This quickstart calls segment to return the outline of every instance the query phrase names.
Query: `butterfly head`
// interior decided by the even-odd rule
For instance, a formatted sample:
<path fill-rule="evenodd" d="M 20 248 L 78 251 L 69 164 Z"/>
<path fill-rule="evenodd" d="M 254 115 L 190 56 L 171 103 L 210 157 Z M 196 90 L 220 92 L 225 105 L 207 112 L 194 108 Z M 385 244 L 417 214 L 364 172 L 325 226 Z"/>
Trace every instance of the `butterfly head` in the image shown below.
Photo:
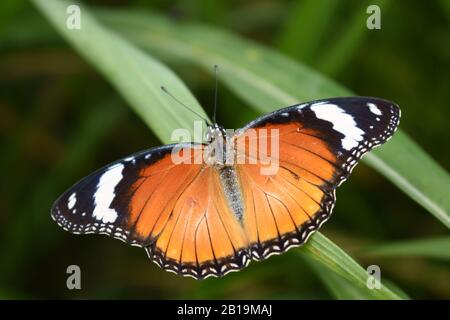
<path fill-rule="evenodd" d="M 226 138 L 226 133 L 225 129 L 217 124 L 211 124 L 213 125 L 208 125 L 208 127 L 206 133 L 205 138 L 208 143 L 213 143 L 213 142 L 218 140 L 222 140 Z"/>

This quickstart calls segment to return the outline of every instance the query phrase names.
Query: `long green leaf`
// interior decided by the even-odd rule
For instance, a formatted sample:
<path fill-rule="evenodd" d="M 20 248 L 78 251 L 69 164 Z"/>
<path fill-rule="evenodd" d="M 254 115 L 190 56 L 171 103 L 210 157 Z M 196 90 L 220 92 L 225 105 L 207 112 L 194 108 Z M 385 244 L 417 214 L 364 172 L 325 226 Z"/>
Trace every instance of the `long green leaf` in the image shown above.
<path fill-rule="evenodd" d="M 339 33 L 334 43 L 330 45 L 328 50 L 323 50 L 317 64 L 318 69 L 328 75 L 337 75 L 352 59 L 356 50 L 367 36 L 374 30 L 368 30 L 366 24 L 367 17 L 366 8 L 370 5 L 378 5 L 383 14 L 387 14 L 387 0 L 366 0 L 361 2 L 359 6 Z"/>
<path fill-rule="evenodd" d="M 313 98 L 319 98 L 329 95 L 335 96 L 351 94 L 349 91 L 305 66 L 298 64 L 292 64 L 292 61 L 277 53 L 264 49 L 260 46 L 232 35 L 225 31 L 191 24 L 177 24 L 156 15 L 130 11 L 124 11 L 118 12 L 101 10 L 97 12 L 101 20 L 122 34 L 128 39 L 164 57 L 168 56 L 197 64 L 210 71 L 212 65 L 216 64 L 220 65 L 220 78 L 237 93 L 256 107 L 262 112 L 269 112 L 277 108 Z M 291 74 L 282 74 L 282 70 Z M 295 85 L 291 82 L 295 78 Z"/>
<path fill-rule="evenodd" d="M 402 241 L 377 245 L 363 250 L 363 253 L 369 256 L 380 257 L 422 257 L 448 261 L 450 260 L 450 237 L 438 237 L 440 238 L 418 239 L 410 239 L 406 241 Z"/>
<path fill-rule="evenodd" d="M 295 2 L 291 5 L 288 16 L 280 33 L 280 38 L 278 41 L 278 47 L 284 52 L 293 57 L 297 58 L 302 62 L 310 64 L 315 61 L 317 56 L 320 51 L 320 46 L 324 39 L 325 35 L 331 26 L 332 19 L 336 9 L 342 2 L 335 0 L 306 0 Z M 311 26 L 314 26 L 313 31 Z"/>
<path fill-rule="evenodd" d="M 133 48 L 125 41 L 107 31 L 90 16 L 87 9 L 83 7 L 83 35 L 75 36 L 72 32 L 66 30 L 61 18 L 67 2 L 63 1 L 43 0 L 33 0 L 47 17 L 48 16 L 55 26 L 89 61 L 109 78 L 117 88 L 129 101 L 143 118 L 146 123 L 160 136 L 163 141 L 168 141 L 168 129 L 174 129 L 184 125 L 180 121 L 180 117 L 170 112 L 159 114 L 156 120 L 147 116 L 149 111 L 144 108 L 153 110 L 152 105 L 160 103 L 161 99 L 154 89 L 154 83 L 160 79 L 166 79 L 166 85 L 171 87 L 178 96 L 183 90 L 186 96 L 191 96 L 175 75 L 158 64 L 159 74 L 149 73 L 142 74 L 134 69 L 128 70 L 126 66 L 135 66 L 136 62 L 150 70 L 156 62 Z M 362 288 L 365 282 L 364 277 L 364 270 L 352 259 L 330 241 L 320 234 L 316 234 L 308 244 L 305 251 L 335 271 L 352 281 L 358 286 Z M 380 290 L 372 293 L 373 298 L 394 299 L 400 298 L 385 286 Z M 102 54 L 109 54 L 109 58 L 101 60 Z M 135 85 L 142 91 L 138 92 L 131 84 Z M 108 68 L 113 68 L 118 74 L 111 72 Z M 161 127 L 157 122 L 164 122 L 165 126 Z M 170 77 L 174 84 L 167 80 Z M 137 60 L 135 62 L 123 60 Z M 318 84 L 323 83 L 318 80 Z M 197 104 L 197 109 L 201 108 Z M 191 98 L 192 102 L 196 100 Z"/>
<path fill-rule="evenodd" d="M 332 270 L 340 276 L 349 281 L 354 285 L 359 294 L 364 294 L 365 298 L 370 297 L 380 299 L 402 299 L 395 292 L 382 283 L 380 289 L 368 289 L 366 285 L 368 277 L 368 273 L 356 262 L 352 258 L 336 245 L 322 234 L 318 232 L 315 233 L 304 247 L 304 250 L 300 250 L 299 253 L 303 255 L 307 254 L 310 257 L 319 262 L 330 270 Z"/>
<path fill-rule="evenodd" d="M 212 64 L 219 64 L 221 68 L 221 79 L 235 92 L 261 112 L 268 112 L 283 106 L 319 98 L 352 95 L 351 91 L 342 87 L 312 70 L 271 50 L 233 35 L 225 31 L 188 23 L 176 24 L 156 15 L 144 13 L 100 11 L 100 16 L 103 21 L 129 39 L 157 54 L 168 55 L 198 65 L 209 71 Z M 447 193 L 450 188 L 450 178 L 447 172 L 432 159 L 400 129 L 391 141 L 381 148 L 369 154 L 364 160 L 384 175 L 413 199 L 425 208 L 449 228 L 450 226 L 450 198 Z"/>
<path fill-rule="evenodd" d="M 76 48 L 78 52 L 98 69 L 115 87 L 151 128 L 160 139 L 167 142 L 174 128 L 190 128 L 196 116 L 187 110 L 181 110 L 161 89 L 162 85 L 177 93 L 177 97 L 206 118 L 207 116 L 195 98 L 185 86 L 172 71 L 159 62 L 100 25 L 90 14 L 86 8 L 82 7 L 81 12 L 81 29 L 69 29 L 66 24 L 69 15 L 66 11 L 71 3 L 65 1 L 47 0 L 32 0 L 35 4 L 62 35 Z M 160 119 L 173 119 L 169 123 Z"/>
<path fill-rule="evenodd" d="M 308 255 L 303 255 L 308 264 L 310 264 L 322 282 L 332 294 L 335 298 L 343 300 L 367 300 L 372 298 L 372 296 L 367 294 L 367 290 L 362 290 L 351 282 L 344 278 L 338 274 L 333 272 L 329 272 L 329 269 L 323 266 L 323 265 L 312 259 Z"/>

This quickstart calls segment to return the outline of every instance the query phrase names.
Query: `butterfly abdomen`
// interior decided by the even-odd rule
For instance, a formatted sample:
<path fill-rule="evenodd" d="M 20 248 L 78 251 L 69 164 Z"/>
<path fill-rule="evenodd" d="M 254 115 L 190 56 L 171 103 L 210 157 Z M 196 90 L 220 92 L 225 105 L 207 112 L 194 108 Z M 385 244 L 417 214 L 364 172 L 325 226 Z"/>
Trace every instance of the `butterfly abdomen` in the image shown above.
<path fill-rule="evenodd" d="M 242 223 L 244 207 L 243 209 L 243 201 L 240 183 L 239 182 L 235 168 L 232 166 L 224 166 L 218 169 L 220 177 L 221 184 L 226 197 L 228 203 L 234 214 L 240 223 Z"/>

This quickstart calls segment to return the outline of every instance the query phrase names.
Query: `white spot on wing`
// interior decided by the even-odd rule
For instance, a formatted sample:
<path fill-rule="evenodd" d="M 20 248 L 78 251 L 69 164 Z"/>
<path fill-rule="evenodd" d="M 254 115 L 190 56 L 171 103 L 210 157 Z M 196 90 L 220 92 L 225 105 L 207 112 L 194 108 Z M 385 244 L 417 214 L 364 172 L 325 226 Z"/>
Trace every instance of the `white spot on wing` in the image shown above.
<path fill-rule="evenodd" d="M 367 103 L 367 105 L 372 113 L 374 113 L 374 114 L 379 116 L 383 114 L 382 113 L 380 109 L 373 103 Z"/>
<path fill-rule="evenodd" d="M 300 103 L 297 107 L 298 112 L 302 112 L 302 109 L 307 106 L 309 105 L 305 103 L 301 104 Z"/>
<path fill-rule="evenodd" d="M 76 202 L 76 193 L 72 193 L 69 198 L 68 207 L 69 211 L 70 210 L 75 206 Z"/>
<path fill-rule="evenodd" d="M 134 156 L 131 156 L 126 158 L 122 161 L 127 162 L 133 162 L 131 163 L 135 164 L 136 160 Z"/>
<path fill-rule="evenodd" d="M 358 145 L 358 142 L 363 140 L 364 131 L 357 127 L 357 125 L 353 117 L 335 104 L 326 104 L 323 103 L 319 104 L 312 104 L 311 109 L 315 114 L 317 118 L 327 121 L 333 124 L 333 129 L 343 134 L 345 136 L 342 140 L 342 147 L 347 150 L 350 150 Z"/>
<path fill-rule="evenodd" d="M 104 223 L 113 223 L 117 218 L 117 212 L 113 209 L 109 208 L 115 196 L 114 190 L 116 186 L 121 180 L 123 176 L 122 173 L 124 167 L 123 163 L 112 167 L 101 176 L 99 182 L 97 186 L 97 190 L 94 195 L 95 207 L 93 212 L 93 216 L 98 220 Z"/>

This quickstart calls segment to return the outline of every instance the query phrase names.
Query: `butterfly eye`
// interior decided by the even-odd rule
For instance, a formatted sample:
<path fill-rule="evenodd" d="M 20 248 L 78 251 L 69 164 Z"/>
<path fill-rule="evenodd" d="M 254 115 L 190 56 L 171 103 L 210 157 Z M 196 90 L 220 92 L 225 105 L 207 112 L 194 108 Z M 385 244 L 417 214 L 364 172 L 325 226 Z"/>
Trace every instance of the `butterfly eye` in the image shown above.
<path fill-rule="evenodd" d="M 210 128 L 208 128 L 205 135 L 205 138 L 207 142 L 211 142 L 213 138 L 213 135 L 214 131 Z"/>

